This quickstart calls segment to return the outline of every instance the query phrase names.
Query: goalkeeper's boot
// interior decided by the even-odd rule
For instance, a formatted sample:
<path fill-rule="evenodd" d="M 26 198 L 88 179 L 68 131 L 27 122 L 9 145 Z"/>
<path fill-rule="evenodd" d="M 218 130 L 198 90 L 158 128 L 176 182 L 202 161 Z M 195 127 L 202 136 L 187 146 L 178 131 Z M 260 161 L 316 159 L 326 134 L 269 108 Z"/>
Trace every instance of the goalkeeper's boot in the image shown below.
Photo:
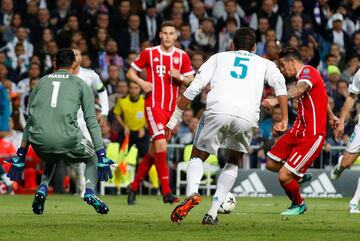
<path fill-rule="evenodd" d="M 216 216 L 215 220 L 210 214 L 205 214 L 204 219 L 203 217 L 202 224 L 205 225 L 217 225 L 218 223 L 218 219 Z"/>
<path fill-rule="evenodd" d="M 339 159 L 338 163 L 334 166 L 330 173 L 330 178 L 333 180 L 337 180 L 340 176 L 342 173 L 344 169 L 345 168 L 341 167 L 341 163 L 343 156 L 340 156 Z"/>
<path fill-rule="evenodd" d="M 97 213 L 102 214 L 107 214 L 109 211 L 109 209 L 107 205 L 98 197 L 97 197 L 92 189 L 86 188 L 85 194 L 84 197 L 84 201 L 89 205 L 93 206 Z"/>
<path fill-rule="evenodd" d="M 303 204 L 299 205 L 292 205 L 285 211 L 280 214 L 280 215 L 287 216 L 294 216 L 304 214 L 307 209 L 307 206 L 304 201 Z"/>
<path fill-rule="evenodd" d="M 45 201 L 48 194 L 48 186 L 44 184 L 41 184 L 38 189 L 35 195 L 32 205 L 32 209 L 33 213 L 39 215 L 43 214 L 43 213 L 45 206 Z"/>
<path fill-rule="evenodd" d="M 310 173 L 305 173 L 303 176 L 298 182 L 299 185 L 302 185 L 312 180 L 312 174 Z"/>
<path fill-rule="evenodd" d="M 351 203 L 350 205 L 349 203 L 349 207 L 348 209 L 349 213 L 354 214 L 359 214 L 360 212 L 358 208 L 358 205 L 355 203 Z"/>
<path fill-rule="evenodd" d="M 179 222 L 186 217 L 188 213 L 193 207 L 197 205 L 201 202 L 201 198 L 199 194 L 198 193 L 194 193 L 188 197 L 173 210 L 170 217 L 172 222 Z"/>
<path fill-rule="evenodd" d="M 128 205 L 135 205 L 136 203 L 136 191 L 131 188 L 131 184 L 130 184 L 127 189 L 128 194 L 128 198 L 127 201 Z"/>
<path fill-rule="evenodd" d="M 171 203 L 169 204 L 178 203 L 180 200 L 180 198 L 179 198 L 170 192 L 170 193 L 167 194 L 163 196 L 163 202 L 166 203 Z"/>

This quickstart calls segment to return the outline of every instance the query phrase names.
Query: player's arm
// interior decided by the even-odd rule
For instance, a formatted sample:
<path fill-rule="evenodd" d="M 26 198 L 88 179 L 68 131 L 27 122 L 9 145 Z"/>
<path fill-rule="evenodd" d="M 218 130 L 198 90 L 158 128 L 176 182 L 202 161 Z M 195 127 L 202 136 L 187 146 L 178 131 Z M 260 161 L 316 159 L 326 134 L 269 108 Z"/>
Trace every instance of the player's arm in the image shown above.
<path fill-rule="evenodd" d="M 185 86 L 188 87 L 194 79 L 194 75 L 193 74 L 185 76 L 186 75 L 181 74 L 179 70 L 175 69 L 171 69 L 170 72 L 170 76 L 174 78 Z"/>
<path fill-rule="evenodd" d="M 122 118 L 122 111 L 121 102 L 120 104 L 121 99 L 119 99 L 116 104 L 113 111 L 114 115 L 116 120 L 124 131 L 124 132 L 125 135 L 129 134 L 130 130 L 129 129 L 124 122 Z"/>
<path fill-rule="evenodd" d="M 344 131 L 345 121 L 347 117 L 352 109 L 356 101 L 357 96 L 358 95 L 350 91 L 350 94 L 348 95 L 342 108 L 339 120 L 339 124 L 335 130 L 334 133 L 335 138 L 337 139 L 341 139 L 344 133 Z"/>
<path fill-rule="evenodd" d="M 288 91 L 288 99 L 296 99 L 301 96 L 311 87 L 307 82 L 303 81 L 299 81 L 296 85 L 290 87 Z"/>
<path fill-rule="evenodd" d="M 177 124 L 177 123 L 181 121 L 183 112 L 186 108 L 192 101 L 211 80 L 213 74 L 216 67 L 216 55 L 211 56 L 200 68 L 194 80 L 181 96 L 179 96 L 177 106 L 170 119 L 166 126 L 165 132 L 167 140 L 170 140 L 171 136 L 171 131 Z"/>
<path fill-rule="evenodd" d="M 101 114 L 102 118 L 100 120 L 100 125 L 102 121 L 106 120 L 109 112 L 109 107 L 108 94 L 106 89 L 98 74 L 94 71 L 92 71 L 92 87 L 95 88 L 98 94 L 101 107 Z"/>
<path fill-rule="evenodd" d="M 339 124 L 340 121 L 338 117 L 336 116 L 335 115 L 332 110 L 329 104 L 328 103 L 327 109 L 328 119 L 330 126 L 334 129 L 336 129 Z"/>
<path fill-rule="evenodd" d="M 274 100 L 275 105 L 274 106 L 278 104 L 280 105 L 281 112 L 282 114 L 282 118 L 281 122 L 275 124 L 274 127 L 275 134 L 279 135 L 286 131 L 288 126 L 288 95 L 286 87 L 285 80 L 284 76 L 282 75 L 280 71 L 274 63 L 270 61 L 268 61 L 268 63 L 265 75 L 265 81 L 267 81 L 270 86 L 274 89 L 276 97 Z M 266 101 L 264 99 L 263 106 Z"/>
<path fill-rule="evenodd" d="M 86 123 L 87 129 L 88 129 L 94 145 L 95 151 L 97 151 L 104 148 L 102 141 L 102 137 L 100 127 L 97 120 L 95 110 L 95 103 L 94 96 L 90 87 L 85 84 L 86 83 L 81 82 L 82 91 L 82 95 L 81 104 L 84 114 L 84 118 Z"/>
<path fill-rule="evenodd" d="M 148 64 L 148 59 L 150 58 L 147 50 L 143 50 L 140 54 L 138 58 L 132 63 L 127 73 L 127 78 L 136 83 L 139 84 L 142 89 L 145 93 L 147 93 L 151 92 L 153 88 L 152 83 L 148 82 L 147 81 L 142 79 L 138 74 L 138 72 L 140 73 Z"/>

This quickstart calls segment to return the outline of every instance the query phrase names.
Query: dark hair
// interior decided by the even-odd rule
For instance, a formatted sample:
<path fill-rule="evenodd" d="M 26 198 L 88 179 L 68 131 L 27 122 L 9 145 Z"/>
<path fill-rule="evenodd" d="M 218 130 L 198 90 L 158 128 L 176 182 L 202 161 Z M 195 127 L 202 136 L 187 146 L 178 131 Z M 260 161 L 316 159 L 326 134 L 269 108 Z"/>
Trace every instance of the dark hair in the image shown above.
<path fill-rule="evenodd" d="M 256 42 L 256 36 L 254 32 L 251 28 L 245 27 L 241 27 L 241 28 L 237 30 L 233 39 L 233 43 L 236 50 L 244 50 L 251 51 L 254 46 Z"/>
<path fill-rule="evenodd" d="M 56 68 L 70 68 L 73 64 L 75 60 L 75 56 L 72 49 L 68 48 L 63 48 L 58 51 L 55 57 L 55 60 Z"/>
<path fill-rule="evenodd" d="M 288 59 L 292 58 L 298 61 L 299 62 L 303 62 L 301 54 L 299 50 L 295 48 L 289 47 L 285 47 L 287 48 L 282 49 L 279 54 L 279 59 L 284 58 Z"/>
<path fill-rule="evenodd" d="M 164 27 L 171 27 L 176 28 L 174 22 L 172 21 L 165 21 L 161 24 L 160 31 L 162 31 Z"/>

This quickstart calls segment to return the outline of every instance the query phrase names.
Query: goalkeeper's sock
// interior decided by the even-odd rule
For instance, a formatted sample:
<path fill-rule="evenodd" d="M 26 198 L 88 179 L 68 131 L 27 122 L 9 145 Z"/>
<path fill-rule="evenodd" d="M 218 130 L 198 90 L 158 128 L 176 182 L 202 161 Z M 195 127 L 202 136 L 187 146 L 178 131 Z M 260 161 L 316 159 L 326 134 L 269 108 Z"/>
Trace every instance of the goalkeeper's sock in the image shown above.
<path fill-rule="evenodd" d="M 227 195 L 230 191 L 235 182 L 236 179 L 238 174 L 238 166 L 230 163 L 227 163 L 224 167 L 218 179 L 217 184 L 217 188 L 212 201 L 212 205 L 208 213 L 209 214 L 215 219 L 217 216 L 217 212 L 219 208 L 224 201 Z"/>
<path fill-rule="evenodd" d="M 133 182 L 132 181 L 131 188 L 132 190 L 137 191 L 139 187 L 140 183 L 146 176 L 148 172 L 153 164 L 154 160 L 153 159 L 148 152 L 144 157 L 142 161 L 140 163 L 137 170 L 136 175 Z"/>
<path fill-rule="evenodd" d="M 8 178 L 10 177 L 5 176 L 8 174 L 4 173 L 6 174 L 2 174 L 1 177 L 3 181 L 4 181 L 6 186 L 12 186 L 13 182 Z"/>
<path fill-rule="evenodd" d="M 193 194 L 194 193 L 198 193 L 200 183 L 203 176 L 204 169 L 203 165 L 203 161 L 200 158 L 194 157 L 192 158 L 191 158 L 187 167 L 186 174 L 187 180 L 186 195 L 189 196 Z"/>
<path fill-rule="evenodd" d="M 353 197 L 351 201 L 350 200 L 350 204 L 354 204 L 358 205 L 358 203 L 360 199 L 360 176 L 358 180 L 357 188 Z"/>
<path fill-rule="evenodd" d="M 96 190 L 96 184 L 98 179 L 97 166 L 98 161 L 96 155 L 94 155 L 87 161 L 85 169 L 85 185 L 86 189 L 91 189 Z"/>
<path fill-rule="evenodd" d="M 170 186 L 169 183 L 169 171 L 167 161 L 167 153 L 165 152 L 159 152 L 154 154 L 154 164 L 155 164 L 159 179 L 160 179 L 162 196 L 163 195 L 165 195 L 171 192 Z"/>
<path fill-rule="evenodd" d="M 303 202 L 303 200 L 301 196 L 300 189 L 298 182 L 293 178 L 292 178 L 290 182 L 286 184 L 281 184 L 285 191 L 288 195 L 293 204 L 297 205 L 301 205 Z M 291 194 L 291 198 L 290 196 Z"/>

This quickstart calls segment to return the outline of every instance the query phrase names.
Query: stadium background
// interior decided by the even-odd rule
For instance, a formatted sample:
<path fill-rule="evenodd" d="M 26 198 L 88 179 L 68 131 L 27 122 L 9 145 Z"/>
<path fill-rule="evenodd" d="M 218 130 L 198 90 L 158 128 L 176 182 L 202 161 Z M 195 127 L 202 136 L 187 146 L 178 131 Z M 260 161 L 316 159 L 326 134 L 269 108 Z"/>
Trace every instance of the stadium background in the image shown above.
<path fill-rule="evenodd" d="M 195 71 L 213 53 L 230 50 L 233 33 L 239 26 L 249 26 L 256 31 L 257 41 L 256 53 L 276 62 L 279 50 L 285 46 L 300 47 L 304 62 L 317 68 L 323 76 L 329 97 L 329 103 L 337 116 L 348 93 L 347 87 L 360 65 L 360 2 L 355 0 L 340 1 L 322 0 L 315 1 L 285 0 L 241 0 L 236 1 L 196 0 L 162 0 L 154 1 L 134 0 L 128 1 L 104 0 L 59 0 L 55 1 L 35 0 L 2 0 L 0 14 L 0 81 L 7 90 L 11 103 L 4 103 L 0 106 L 11 105 L 11 131 L 2 134 L 5 138 L 0 138 L 0 162 L 15 154 L 20 142 L 27 115 L 27 104 L 30 91 L 40 78 L 53 70 L 52 61 L 57 50 L 64 47 L 78 47 L 82 54 L 82 67 L 95 69 L 102 79 L 109 96 L 110 110 L 107 123 L 101 126 L 105 144 L 123 142 L 124 134 L 112 112 L 118 100 L 126 96 L 128 92 L 128 81 L 125 74 L 130 64 L 142 49 L 159 44 L 158 34 L 160 25 L 163 20 L 172 20 L 176 25 L 179 37 L 176 46 L 185 50 L 191 58 Z M 171 171 L 171 185 L 175 192 L 176 165 L 184 159 L 183 146 L 191 143 L 199 118 L 205 106 L 208 87 L 195 99 L 185 115 L 172 140 L 172 144 L 180 144 L 177 149 L 169 154 L 169 167 Z M 243 164 L 244 168 L 263 168 L 266 153 L 275 141 L 271 133 L 272 125 L 281 118 L 279 108 L 269 110 L 262 109 L 259 127 L 252 141 L 253 151 Z M 348 140 L 360 113 L 360 102 L 357 102 L 346 123 L 344 138 L 340 141 L 334 140 L 330 127 L 322 156 L 314 163 L 314 168 L 327 168 L 335 163 L 340 152 Z M 36 190 L 42 170 L 42 163 L 34 153 L 29 153 L 23 181 L 14 184 L 15 193 L 27 193 Z M 76 178 L 72 172 L 63 165 L 59 165 L 53 183 L 54 193 L 76 192 Z M 294 120 L 297 108 L 296 102 L 290 102 L 290 122 Z M 221 150 L 215 165 L 222 166 L 226 155 Z M 265 86 L 264 97 L 273 95 L 272 90 Z M 286 85 L 292 85 L 294 80 L 288 79 Z M 156 180 L 151 185 L 156 186 Z M 7 99 L 0 99 L 1 103 Z"/>

